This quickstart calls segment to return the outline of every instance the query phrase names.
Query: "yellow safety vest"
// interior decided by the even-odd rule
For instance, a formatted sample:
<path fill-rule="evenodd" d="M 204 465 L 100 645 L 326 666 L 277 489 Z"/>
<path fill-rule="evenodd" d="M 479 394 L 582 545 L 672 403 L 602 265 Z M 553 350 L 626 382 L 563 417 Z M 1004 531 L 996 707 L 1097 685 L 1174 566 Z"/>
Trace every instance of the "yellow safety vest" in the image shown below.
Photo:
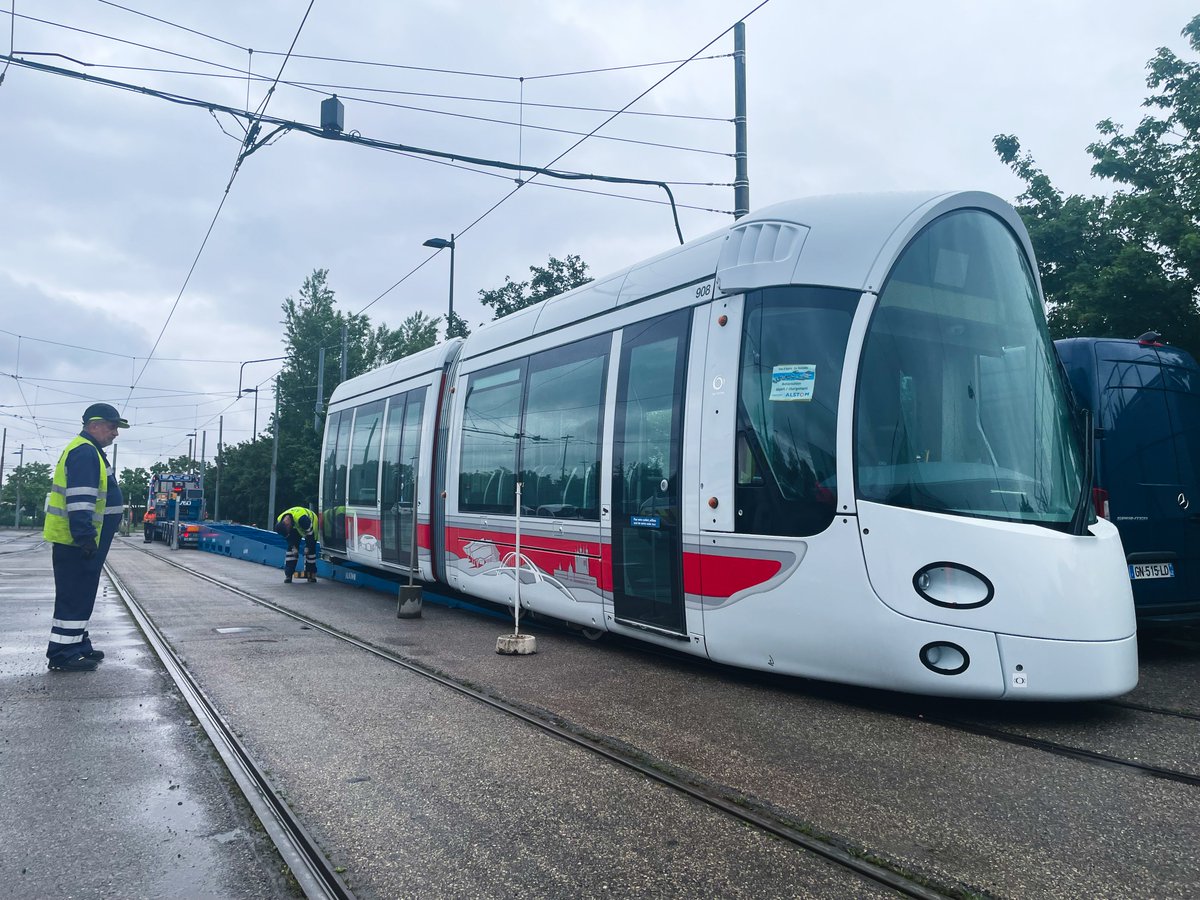
<path fill-rule="evenodd" d="M 294 527 L 303 534 L 307 535 L 314 532 L 318 524 L 318 517 L 315 512 L 307 508 L 297 506 L 286 510 L 277 517 L 277 523 L 282 522 L 283 517 L 289 514 L 292 514 Z M 306 531 L 300 528 L 299 520 L 303 516 L 308 516 L 310 521 L 310 528 Z"/>
<path fill-rule="evenodd" d="M 43 538 L 49 542 L 70 545 L 75 543 L 69 524 L 69 513 L 87 508 L 93 510 L 92 516 L 95 529 L 95 541 L 99 546 L 107 498 L 107 465 L 101 452 L 91 440 L 79 434 L 68 444 L 60 456 L 54 473 L 51 490 L 46 499 Z M 77 447 L 85 444 L 95 449 L 99 457 L 100 473 L 99 485 L 93 502 L 93 489 L 82 487 L 67 489 L 66 464 L 67 456 Z"/>

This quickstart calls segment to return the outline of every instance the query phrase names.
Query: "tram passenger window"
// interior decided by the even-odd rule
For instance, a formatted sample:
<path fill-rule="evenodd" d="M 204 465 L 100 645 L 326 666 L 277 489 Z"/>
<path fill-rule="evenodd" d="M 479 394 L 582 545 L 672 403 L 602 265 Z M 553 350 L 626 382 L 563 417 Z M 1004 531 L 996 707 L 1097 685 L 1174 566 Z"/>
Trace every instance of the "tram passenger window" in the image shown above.
<path fill-rule="evenodd" d="M 345 549 L 345 507 L 347 496 L 347 468 L 351 427 L 353 418 L 353 410 L 344 410 L 333 414 L 327 422 L 326 453 L 321 516 L 322 544 L 331 549 Z"/>
<path fill-rule="evenodd" d="M 464 414 L 459 481 L 459 508 L 466 511 L 513 514 L 515 510 L 515 473 L 517 469 L 518 434 L 520 430 L 520 405 L 524 375 L 524 362 L 500 366 L 469 375 Z"/>
<path fill-rule="evenodd" d="M 351 442 L 351 459 L 348 501 L 350 505 L 367 506 L 377 506 L 380 451 L 384 402 L 377 401 L 355 409 L 353 432 Z"/>
<path fill-rule="evenodd" d="M 859 293 L 845 290 L 794 287 L 766 289 L 746 297 L 739 392 L 736 471 L 737 527 L 738 532 L 802 536 L 820 533 L 833 521 L 836 504 L 836 440 L 838 404 L 846 342 Z"/>
<path fill-rule="evenodd" d="M 557 518 L 598 519 L 601 415 L 610 336 L 604 335 L 535 355 L 530 358 L 520 456 L 521 464 L 523 515 Z"/>

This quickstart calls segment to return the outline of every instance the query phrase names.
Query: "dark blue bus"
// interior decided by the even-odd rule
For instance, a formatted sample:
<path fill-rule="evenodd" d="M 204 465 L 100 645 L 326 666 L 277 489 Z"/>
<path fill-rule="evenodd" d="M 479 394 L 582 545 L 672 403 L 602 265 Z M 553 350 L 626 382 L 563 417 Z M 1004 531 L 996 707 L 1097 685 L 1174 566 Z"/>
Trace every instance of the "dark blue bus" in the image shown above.
<path fill-rule="evenodd" d="M 1125 551 L 1139 625 L 1154 626 L 1200 620 L 1200 366 L 1189 353 L 1163 343 L 1160 335 L 1151 332 L 1135 340 L 1100 338 L 1071 338 L 1054 342 L 1078 404 L 1092 411 L 1095 439 L 1094 502 L 1097 513 L 1117 525 Z"/>

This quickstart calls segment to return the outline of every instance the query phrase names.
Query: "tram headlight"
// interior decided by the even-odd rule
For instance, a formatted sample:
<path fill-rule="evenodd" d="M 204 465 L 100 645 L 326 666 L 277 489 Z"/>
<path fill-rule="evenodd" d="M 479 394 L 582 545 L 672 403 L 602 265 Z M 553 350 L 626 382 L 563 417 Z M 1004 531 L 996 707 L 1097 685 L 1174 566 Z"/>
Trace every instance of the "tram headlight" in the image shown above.
<path fill-rule="evenodd" d="M 967 566 L 951 562 L 939 561 L 923 566 L 913 577 L 913 588 L 928 602 L 945 608 L 968 609 L 980 607 L 991 601 L 995 593 L 993 584 L 981 573 Z"/>
<path fill-rule="evenodd" d="M 967 669 L 970 663 L 970 658 L 965 649 L 953 643 L 942 641 L 936 641 L 925 645 L 920 652 L 920 660 L 925 667 L 939 674 L 950 675 L 959 674 Z"/>

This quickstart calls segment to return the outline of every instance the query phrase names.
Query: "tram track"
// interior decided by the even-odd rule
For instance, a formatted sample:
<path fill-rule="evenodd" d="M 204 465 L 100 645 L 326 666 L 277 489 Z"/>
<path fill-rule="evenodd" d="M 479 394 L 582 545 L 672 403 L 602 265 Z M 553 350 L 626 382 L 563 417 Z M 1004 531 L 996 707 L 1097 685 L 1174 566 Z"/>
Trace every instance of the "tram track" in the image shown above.
<path fill-rule="evenodd" d="M 1200 713 L 1192 712 L 1122 700 L 1102 701 L 1103 705 L 1143 712 L 1169 717 L 1200 721 Z"/>
<path fill-rule="evenodd" d="M 894 703 L 860 697 L 846 699 L 839 695 L 857 689 L 811 681 L 808 685 L 814 695 L 836 703 L 974 735 L 1090 764 L 1194 787 L 1200 787 L 1200 775 L 1072 745 L 932 711 L 927 707 L 917 707 L 914 698 L 899 695 Z M 672 660 L 676 663 L 711 672 L 718 672 L 752 682 L 778 687 L 781 677 L 765 673 L 741 671 L 730 673 L 728 669 L 695 657 L 638 643 L 636 647 L 638 652 Z M 1200 714 L 1122 700 L 1095 701 L 1095 705 L 1106 706 L 1137 712 L 1200 722 Z"/>
<path fill-rule="evenodd" d="M 171 567 L 348 644 L 410 672 L 466 696 L 552 736 L 645 777 L 801 849 L 809 851 L 864 878 L 909 897 L 942 900 L 949 898 L 979 898 L 989 896 L 975 889 L 955 884 L 942 884 L 908 870 L 863 847 L 786 816 L 731 787 L 715 784 L 633 747 L 587 729 L 550 712 L 515 702 L 449 675 L 420 664 L 208 574 L 196 570 L 141 547 L 131 547 Z M 147 628 L 156 630 L 147 618 Z"/>
<path fill-rule="evenodd" d="M 104 568 L 105 573 L 155 653 L 164 666 L 272 840 L 296 881 L 310 900 L 353 900 L 353 894 L 266 775 L 182 663 L 164 636 L 111 566 L 106 562 Z"/>

